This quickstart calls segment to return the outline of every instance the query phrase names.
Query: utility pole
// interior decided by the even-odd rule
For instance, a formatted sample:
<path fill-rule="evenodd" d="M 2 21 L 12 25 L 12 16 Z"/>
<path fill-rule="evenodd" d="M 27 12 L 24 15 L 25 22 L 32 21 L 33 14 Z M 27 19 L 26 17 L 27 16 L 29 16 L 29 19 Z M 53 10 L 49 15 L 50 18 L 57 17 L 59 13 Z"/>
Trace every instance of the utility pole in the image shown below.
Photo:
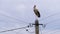
<path fill-rule="evenodd" d="M 39 24 L 38 20 L 35 20 L 35 33 L 38 34 L 39 34 Z"/>
<path fill-rule="evenodd" d="M 35 34 L 39 34 L 39 25 L 43 25 L 44 24 L 39 24 L 39 22 L 36 18 L 35 22 L 36 23 L 32 25 L 35 25 Z"/>

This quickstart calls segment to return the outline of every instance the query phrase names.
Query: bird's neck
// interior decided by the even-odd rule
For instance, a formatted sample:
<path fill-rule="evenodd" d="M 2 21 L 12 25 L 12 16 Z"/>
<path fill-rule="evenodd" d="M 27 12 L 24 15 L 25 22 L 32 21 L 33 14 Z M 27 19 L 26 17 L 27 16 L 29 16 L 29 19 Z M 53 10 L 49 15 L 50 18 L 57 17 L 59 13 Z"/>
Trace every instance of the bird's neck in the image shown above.
<path fill-rule="evenodd" d="M 37 7 L 33 8 L 36 9 L 36 8 Z"/>

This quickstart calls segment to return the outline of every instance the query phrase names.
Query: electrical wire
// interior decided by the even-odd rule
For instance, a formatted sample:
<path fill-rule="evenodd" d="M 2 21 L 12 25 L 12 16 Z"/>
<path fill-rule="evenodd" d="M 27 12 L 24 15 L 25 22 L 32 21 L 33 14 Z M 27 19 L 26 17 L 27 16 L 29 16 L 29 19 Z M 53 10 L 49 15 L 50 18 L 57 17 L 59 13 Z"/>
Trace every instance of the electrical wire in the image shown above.
<path fill-rule="evenodd" d="M 51 21 L 46 23 L 45 25 L 47 26 L 47 25 L 52 23 L 53 22 L 60 21 L 60 19 L 56 20 L 58 19 Z M 46 28 L 45 26 L 44 30 Z"/>
<path fill-rule="evenodd" d="M 15 20 L 25 23 L 27 23 L 27 22 L 20 20 L 16 18 L 11 17 L 3 14 L 0 15 L 2 15 Z"/>
<path fill-rule="evenodd" d="M 52 23 L 53 22 L 60 21 L 60 19 L 56 20 L 58 19 L 51 21 L 46 23 L 46 25 Z"/>
<path fill-rule="evenodd" d="M 0 33 L 4 33 L 5 32 L 17 30 L 22 29 L 28 28 L 28 26 L 24 27 L 18 28 L 8 30 L 2 31 L 0 31 Z M 51 23 L 56 21 L 60 20 L 60 19 L 52 21 L 51 22 Z"/>
<path fill-rule="evenodd" d="M 0 33 L 2 33 L 10 31 L 15 31 L 16 30 L 28 28 L 28 26 L 24 27 L 18 28 L 8 30 L 2 31 L 0 31 Z"/>
<path fill-rule="evenodd" d="M 49 24 L 53 22 L 60 21 L 60 19 L 57 20 L 54 20 L 46 23 L 47 26 Z M 42 30 L 41 30 L 41 34 L 43 34 Z M 56 31 L 57 33 L 58 31 Z M 54 34 L 55 32 L 53 32 Z M 41 28 L 40 28 L 41 29 Z M 51 34 L 52 34 L 52 33 Z"/>
<path fill-rule="evenodd" d="M 45 25 L 47 25 L 53 22 L 60 21 L 60 19 L 57 19 L 46 23 Z M 41 33 L 42 34 L 42 29 L 40 27 Z M 45 29 L 45 28 L 44 27 L 44 29 Z"/>
<path fill-rule="evenodd" d="M 27 27 L 20 27 L 22 28 L 17 28 L 8 30 L 2 31 L 0 33 L 9 32 L 7 31 L 12 31 L 20 29 L 23 29 Z M 9 17 L 9 18 L 17 20 L 22 22 L 27 23 L 27 22 L 14 18 L 13 18 L 9 16 L 3 15 L 4 16 Z M 60 13 L 56 13 L 54 14 L 49 16 L 42 19 L 40 20 L 43 20 L 50 17 L 55 15 L 60 14 Z M 50 23 L 53 22 L 60 20 L 60 19 L 52 21 Z M 48 24 L 49 24 L 49 23 L 45 23 Z"/>
<path fill-rule="evenodd" d="M 3 16 L 5 16 L 12 19 L 25 23 L 27 23 L 27 22 L 20 20 L 16 18 L 11 17 L 3 14 Z M 56 13 L 54 14 L 49 16 L 41 19 L 40 21 L 41 21 L 50 17 L 55 15 L 60 14 L 60 13 Z M 2 15 L 2 14 L 1 13 L 1 15 Z"/>
<path fill-rule="evenodd" d="M 60 14 L 60 12 L 53 14 L 41 19 L 40 21 L 44 20 L 50 17 Z"/>

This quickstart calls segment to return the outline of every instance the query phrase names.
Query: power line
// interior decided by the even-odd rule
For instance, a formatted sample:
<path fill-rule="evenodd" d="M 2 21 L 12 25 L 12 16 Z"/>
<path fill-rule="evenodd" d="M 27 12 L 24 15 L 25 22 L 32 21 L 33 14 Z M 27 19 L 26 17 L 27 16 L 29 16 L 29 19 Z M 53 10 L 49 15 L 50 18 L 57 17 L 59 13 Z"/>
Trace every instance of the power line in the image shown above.
<path fill-rule="evenodd" d="M 60 19 L 58 19 L 45 23 L 48 24 L 54 22 L 59 21 Z"/>
<path fill-rule="evenodd" d="M 0 31 L 0 33 L 4 33 L 5 32 L 17 30 L 22 29 L 28 28 L 28 26 L 24 27 L 18 28 L 8 30 L 2 31 Z"/>
<path fill-rule="evenodd" d="M 22 28 L 17 28 L 8 30 L 2 31 L 0 33 L 9 32 L 7 31 L 12 31 L 20 29 L 23 29 L 27 27 L 20 27 Z M 10 18 L 13 19 L 20 21 L 21 21 L 21 20 L 14 18 L 10 17 L 5 15 L 5 16 Z M 45 19 L 52 16 L 59 14 L 60 14 L 60 13 L 56 13 L 56 14 L 51 15 L 45 18 Z M 60 20 L 59 18 L 58 20 L 50 21 L 53 22 Z M 21 22 L 28 23 L 24 21 L 23 21 Z M 42 18 L 42 20 L 43 20 L 43 19 Z M 47 22 L 47 24 L 48 24 L 48 23 Z"/>
<path fill-rule="evenodd" d="M 51 21 L 44 24 L 45 25 L 47 25 L 53 23 L 57 21 L 60 21 L 60 19 L 56 19 L 56 20 Z"/>
<path fill-rule="evenodd" d="M 51 21 L 44 24 L 46 28 L 47 25 L 52 23 L 53 21 L 53 23 L 57 21 L 60 21 L 60 19 L 56 20 L 58 19 Z"/>
<path fill-rule="evenodd" d="M 20 20 L 16 18 L 11 17 L 3 14 L 0 15 L 2 15 L 15 20 L 25 23 L 27 23 L 27 22 Z"/>
<path fill-rule="evenodd" d="M 22 22 L 27 23 L 27 22 L 14 18 L 3 14 L 3 16 L 5 16 L 18 21 Z M 41 19 L 40 21 L 44 20 L 45 19 L 55 15 L 60 14 L 60 13 L 56 13 L 54 14 L 49 16 Z"/>
<path fill-rule="evenodd" d="M 50 17 L 54 16 L 58 14 L 60 14 L 60 12 L 58 13 L 53 14 L 41 19 L 40 21 L 44 20 Z"/>

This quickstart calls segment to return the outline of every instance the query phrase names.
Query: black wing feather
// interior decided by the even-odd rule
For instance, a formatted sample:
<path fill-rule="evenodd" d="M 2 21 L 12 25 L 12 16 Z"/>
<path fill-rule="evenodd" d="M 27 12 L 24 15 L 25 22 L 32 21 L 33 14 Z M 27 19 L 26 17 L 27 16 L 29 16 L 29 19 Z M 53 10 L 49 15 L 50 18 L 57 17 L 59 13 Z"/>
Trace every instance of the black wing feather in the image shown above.
<path fill-rule="evenodd" d="M 40 17 L 40 14 L 38 10 L 34 10 L 35 13 L 37 17 Z"/>

